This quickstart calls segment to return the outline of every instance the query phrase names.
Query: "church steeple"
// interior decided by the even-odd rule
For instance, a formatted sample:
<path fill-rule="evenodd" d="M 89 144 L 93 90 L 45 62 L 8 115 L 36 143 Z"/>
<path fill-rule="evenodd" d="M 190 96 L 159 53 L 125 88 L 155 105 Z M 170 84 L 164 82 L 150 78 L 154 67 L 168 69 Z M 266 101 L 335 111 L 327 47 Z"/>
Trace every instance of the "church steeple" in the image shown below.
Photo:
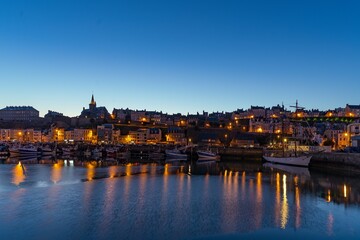
<path fill-rule="evenodd" d="M 94 99 L 94 95 L 92 93 L 92 96 L 91 101 L 89 105 L 89 109 L 91 110 L 95 108 L 96 108 L 96 103 Z"/>

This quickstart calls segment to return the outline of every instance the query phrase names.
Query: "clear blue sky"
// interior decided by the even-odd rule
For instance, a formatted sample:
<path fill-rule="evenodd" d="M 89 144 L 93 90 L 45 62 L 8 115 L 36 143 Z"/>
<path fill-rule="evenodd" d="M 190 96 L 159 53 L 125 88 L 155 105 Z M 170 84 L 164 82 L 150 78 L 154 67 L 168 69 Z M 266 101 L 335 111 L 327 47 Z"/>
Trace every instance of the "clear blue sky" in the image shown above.
<path fill-rule="evenodd" d="M 232 111 L 238 108 L 247 108 L 251 105 L 270 106 L 283 103 L 287 105 L 294 104 L 297 98 L 300 104 L 308 109 L 317 108 L 324 110 L 343 106 L 347 103 L 360 105 L 360 1 L 302 0 L 283 1 L 255 0 L 177 0 L 79 1 L 73 0 L 51 1 L 27 1 L 1 0 L 0 5 L 0 79 L 1 87 L 0 108 L 10 105 L 32 105 L 43 115 L 50 109 L 72 116 L 79 115 L 83 106 L 87 107 L 93 92 L 98 106 L 105 106 L 110 111 L 114 108 L 125 108 L 155 110 L 171 113 L 194 113 L 198 111 Z"/>

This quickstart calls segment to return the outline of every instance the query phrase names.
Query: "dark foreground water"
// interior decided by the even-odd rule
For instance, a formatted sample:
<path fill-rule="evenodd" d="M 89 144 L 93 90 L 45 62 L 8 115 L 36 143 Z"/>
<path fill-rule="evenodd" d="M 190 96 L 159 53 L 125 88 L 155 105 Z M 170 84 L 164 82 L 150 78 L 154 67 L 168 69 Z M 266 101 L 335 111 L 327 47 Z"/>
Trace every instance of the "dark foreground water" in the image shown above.
<path fill-rule="evenodd" d="M 55 164 L 0 164 L 0 239 L 240 239 L 284 239 L 302 239 L 307 238 L 328 239 L 360 239 L 360 197 L 359 178 L 355 176 L 334 175 L 294 168 L 278 169 L 273 166 L 265 167 L 258 163 L 252 164 L 221 163 L 185 164 L 133 164 L 105 167 L 98 167 L 95 162 L 78 166 L 74 161 L 59 161 Z"/>

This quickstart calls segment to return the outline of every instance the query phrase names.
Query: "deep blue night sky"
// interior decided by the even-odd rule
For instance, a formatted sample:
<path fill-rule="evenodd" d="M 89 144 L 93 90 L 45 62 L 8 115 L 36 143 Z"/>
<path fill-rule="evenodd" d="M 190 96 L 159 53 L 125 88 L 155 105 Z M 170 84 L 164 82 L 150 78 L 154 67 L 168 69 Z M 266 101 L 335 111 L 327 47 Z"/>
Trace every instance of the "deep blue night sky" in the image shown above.
<path fill-rule="evenodd" d="M 296 99 L 307 109 L 316 108 L 323 110 L 344 107 L 346 103 L 359 104 L 360 72 L 360 1 L 312 1 L 224 0 L 124 1 L 48 1 L 24 1 L 2 0 L 0 4 L 0 79 L 2 92 L 0 108 L 11 105 L 33 105 L 43 115 L 50 109 L 72 116 L 79 115 L 83 106 L 87 106 L 93 93 L 99 106 L 106 106 L 110 112 L 114 108 L 125 108 L 155 110 L 171 113 L 194 113 L 204 111 L 232 111 L 238 108 L 248 108 L 252 105 L 269 106 L 283 103 L 287 106 L 295 103 Z"/>

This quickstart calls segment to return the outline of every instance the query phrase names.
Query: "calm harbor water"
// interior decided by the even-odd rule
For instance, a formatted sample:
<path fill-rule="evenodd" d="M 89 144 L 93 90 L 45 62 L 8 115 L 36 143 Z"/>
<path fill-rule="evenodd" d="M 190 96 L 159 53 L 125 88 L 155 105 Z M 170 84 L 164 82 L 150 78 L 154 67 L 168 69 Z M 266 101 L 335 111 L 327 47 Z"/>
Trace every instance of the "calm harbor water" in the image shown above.
<path fill-rule="evenodd" d="M 322 172 L 292 167 L 279 169 L 278 166 L 265 166 L 260 163 L 215 163 L 127 164 L 115 166 L 100 166 L 96 162 L 82 163 L 70 160 L 58 160 L 56 164 L 50 161 L 39 164 L 27 163 L 21 164 L 0 164 L 0 239 L 225 239 L 284 238 L 301 239 L 308 237 L 323 239 L 360 239 L 360 177 L 343 174 L 327 174 Z"/>

